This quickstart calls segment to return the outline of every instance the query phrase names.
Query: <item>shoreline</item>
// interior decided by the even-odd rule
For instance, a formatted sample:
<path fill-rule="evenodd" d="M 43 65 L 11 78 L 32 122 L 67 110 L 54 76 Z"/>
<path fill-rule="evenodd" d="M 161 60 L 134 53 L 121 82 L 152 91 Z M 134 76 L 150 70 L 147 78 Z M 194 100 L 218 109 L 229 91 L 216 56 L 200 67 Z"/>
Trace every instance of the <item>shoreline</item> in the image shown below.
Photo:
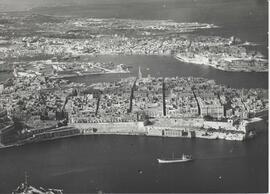
<path fill-rule="evenodd" d="M 113 136 L 111 135 L 122 136 L 136 136 L 153 137 L 170 138 L 183 138 L 194 139 L 196 138 L 214 140 L 227 140 L 229 139 L 224 139 L 212 138 L 208 136 L 203 137 L 197 137 L 193 138 L 189 137 L 181 137 L 167 136 L 151 135 L 136 133 L 107 133 L 103 132 L 105 133 L 95 133 L 71 135 L 67 136 L 60 137 L 49 139 L 32 142 L 26 142 L 28 143 L 10 145 L 4 146 L 6 145 L 0 145 L 0 150 L 9 149 L 7 148 L 21 147 L 27 145 L 39 143 L 44 142 L 48 142 L 56 140 L 71 138 L 75 137 L 86 136 L 101 136 L 106 135 Z M 241 140 L 232 140 L 235 141 L 243 141 Z"/>
<path fill-rule="evenodd" d="M 247 72 L 268 73 L 268 69 L 262 70 L 257 70 L 259 68 L 256 68 L 256 70 L 239 69 L 233 69 L 238 67 L 237 66 L 232 69 L 227 69 L 223 67 L 217 67 L 216 65 L 209 63 L 205 63 L 201 61 L 204 61 L 200 59 L 199 61 L 186 57 L 178 56 L 179 54 L 174 55 L 176 54 L 158 53 L 153 53 L 149 54 L 141 53 L 94 53 L 96 54 L 83 55 L 81 56 L 87 57 L 91 57 L 110 56 L 156 56 L 163 57 L 163 56 L 167 57 L 171 57 L 177 60 L 185 63 L 189 63 L 191 64 L 208 66 L 212 67 L 212 68 L 226 72 Z M 269 61 L 266 59 L 255 58 L 254 60 L 265 62 Z M 237 62 L 237 60 L 248 61 L 253 59 L 244 59 L 238 58 L 240 59 L 235 59 Z M 231 62 L 233 61 L 235 61 L 228 58 L 227 60 Z"/>
<path fill-rule="evenodd" d="M 21 147 L 25 145 L 35 144 L 37 143 L 46 142 L 62 139 L 71 138 L 75 137 L 82 136 L 82 134 L 73 135 L 75 134 L 71 135 L 59 137 L 48 139 L 46 139 L 38 141 L 28 142 L 19 144 L 15 144 L 9 145 L 6 146 L 2 144 L 1 146 L 0 144 L 0 150 L 3 149 L 18 147 Z"/>
<path fill-rule="evenodd" d="M 222 131 L 213 131 L 211 132 L 207 131 L 207 128 L 203 129 L 199 129 L 194 127 L 188 128 L 180 126 L 176 128 L 168 126 L 167 127 L 157 126 L 143 126 L 143 122 L 125 122 L 121 123 L 84 123 L 70 124 L 66 127 L 71 127 L 71 130 L 65 130 L 67 134 L 57 136 L 58 132 L 59 133 L 64 132 L 56 128 L 52 131 L 46 132 L 41 134 L 52 134 L 56 135 L 56 136 L 47 136 L 35 139 L 30 139 L 19 142 L 13 144 L 7 145 L 0 144 L 0 150 L 3 149 L 22 146 L 29 144 L 33 144 L 41 142 L 49 141 L 80 136 L 103 135 L 113 135 L 136 136 L 156 137 L 171 138 L 171 137 L 178 138 L 185 138 L 194 139 L 196 138 L 212 140 L 242 141 L 244 141 L 250 138 L 252 138 L 255 136 L 249 136 L 247 132 L 245 133 L 241 133 L 235 130 L 236 134 L 229 131 L 220 132 Z M 67 133 L 75 129 L 79 132 L 71 134 Z M 213 122 L 214 125 L 218 123 Z M 256 130 L 260 130 L 258 127 Z M 40 135 L 39 133 L 36 136 Z"/>
<path fill-rule="evenodd" d="M 113 136 L 139 136 L 150 137 L 169 138 L 173 138 L 196 139 L 215 140 L 236 141 L 241 142 L 242 142 L 246 140 L 246 138 L 242 139 L 235 139 L 221 138 L 214 136 L 198 136 L 194 137 L 186 136 L 168 136 L 152 135 L 140 133 L 121 133 L 115 132 L 117 133 L 103 132 L 100 133 L 96 132 L 98 133 L 79 134 L 53 138 L 51 139 L 46 139 L 38 141 L 22 143 L 23 144 L 4 145 L 0 145 L 0 150 L 9 149 L 7 148 L 21 147 L 27 145 L 29 145 L 44 142 L 48 142 L 56 140 L 71 138 L 75 137 L 90 136 L 102 136 L 106 135 Z"/>
<path fill-rule="evenodd" d="M 171 57 L 177 60 L 185 63 L 189 63 L 191 64 L 208 66 L 212 67 L 212 68 L 226 72 L 251 72 L 264 73 L 268 73 L 268 69 L 262 70 L 258 70 L 258 68 L 254 69 L 256 70 L 242 69 L 237 69 L 237 66 L 236 66 L 231 69 L 227 69 L 223 67 L 217 67 L 216 65 L 209 63 L 204 63 L 203 60 L 196 61 L 196 60 L 186 57 L 186 59 L 185 59 L 177 54 L 176 55 L 172 54 L 162 53 L 153 53 L 149 54 L 141 53 L 94 53 L 96 54 L 83 55 L 81 56 L 87 57 L 91 57 L 110 56 L 156 56 L 163 57 L 163 56 L 167 57 Z M 256 59 L 252 59 L 255 60 L 267 62 L 269 60 L 265 59 L 262 59 L 258 58 Z M 240 60 L 247 61 L 250 59 L 237 59 Z M 233 61 L 232 59 L 231 63 Z"/>
<path fill-rule="evenodd" d="M 264 69 L 260 70 L 256 70 L 242 69 L 234 69 L 238 67 L 237 66 L 232 69 L 227 69 L 224 67 L 218 67 L 215 65 L 208 62 L 203 62 L 204 59 L 194 59 L 177 55 L 173 55 L 173 57 L 177 60 L 185 63 L 189 63 L 194 64 L 208 66 L 213 68 L 219 70 L 226 72 L 250 72 L 248 73 L 252 72 L 263 73 L 268 73 L 268 69 L 262 70 Z"/>
<path fill-rule="evenodd" d="M 62 79 L 67 78 L 80 77 L 92 75 L 100 75 L 115 74 L 127 74 L 131 72 L 109 72 L 107 73 L 87 73 L 79 75 L 80 74 L 74 75 L 76 74 L 64 75 L 55 76 L 49 77 L 52 79 Z"/>

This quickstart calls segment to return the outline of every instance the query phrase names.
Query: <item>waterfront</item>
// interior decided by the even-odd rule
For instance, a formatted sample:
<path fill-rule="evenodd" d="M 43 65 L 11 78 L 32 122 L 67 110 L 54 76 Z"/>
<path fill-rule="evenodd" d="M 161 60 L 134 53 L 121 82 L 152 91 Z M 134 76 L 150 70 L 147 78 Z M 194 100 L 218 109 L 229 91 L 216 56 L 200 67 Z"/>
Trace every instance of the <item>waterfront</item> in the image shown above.
<path fill-rule="evenodd" d="M 55 187 L 64 189 L 64 193 L 79 193 L 96 192 L 100 190 L 107 192 L 267 192 L 267 154 L 267 134 L 265 131 L 252 141 L 242 142 L 231 142 L 220 140 L 215 140 L 167 138 L 128 136 L 116 136 L 112 135 L 98 136 L 88 136 L 71 138 L 25 146 L 0 150 L 0 173 L 0 193 L 7 193 L 13 190 L 23 179 L 26 170 L 30 177 L 30 184 L 37 186 L 43 186 L 48 188 Z M 192 154 L 195 159 L 194 162 L 184 164 L 160 165 L 157 163 L 156 158 L 161 157 L 171 157 L 173 151 L 176 157 L 184 153 Z"/>

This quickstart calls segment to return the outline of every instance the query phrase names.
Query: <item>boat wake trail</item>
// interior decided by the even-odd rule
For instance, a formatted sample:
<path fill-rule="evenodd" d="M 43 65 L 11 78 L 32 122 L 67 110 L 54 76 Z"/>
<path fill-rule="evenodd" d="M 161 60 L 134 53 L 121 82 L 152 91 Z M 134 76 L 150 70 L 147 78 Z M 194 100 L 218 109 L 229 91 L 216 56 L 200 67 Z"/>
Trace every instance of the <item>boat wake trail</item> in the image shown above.
<path fill-rule="evenodd" d="M 78 173 L 87 171 L 91 169 L 92 168 L 80 168 L 78 169 L 73 169 L 67 170 L 63 172 L 57 172 L 50 175 L 52 176 L 60 176 L 74 173 Z"/>
<path fill-rule="evenodd" d="M 221 160 L 226 159 L 233 159 L 242 158 L 246 156 L 244 155 L 233 155 L 229 156 L 231 155 L 228 155 L 224 156 L 216 156 L 210 157 L 212 156 L 206 157 L 196 157 L 196 160 L 216 160 L 223 159 Z"/>

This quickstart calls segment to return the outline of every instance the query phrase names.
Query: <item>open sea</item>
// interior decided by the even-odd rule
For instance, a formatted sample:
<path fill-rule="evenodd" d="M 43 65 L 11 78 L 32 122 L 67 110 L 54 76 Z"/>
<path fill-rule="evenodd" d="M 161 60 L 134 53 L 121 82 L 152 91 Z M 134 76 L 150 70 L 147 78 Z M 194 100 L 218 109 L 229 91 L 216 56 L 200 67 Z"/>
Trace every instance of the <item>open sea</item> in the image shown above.
<path fill-rule="evenodd" d="M 47 188 L 61 188 L 65 193 L 122 192 L 251 192 L 255 193 L 268 191 L 268 131 L 267 126 L 264 132 L 260 133 L 255 139 L 244 142 L 235 142 L 220 140 L 191 139 L 108 135 L 100 136 L 85 136 L 51 141 L 0 150 L 0 193 L 11 193 L 24 179 L 24 171 L 28 172 L 30 184 L 37 187 L 41 186 Z M 267 56 L 268 9 L 267 0 L 137 0 L 90 0 L 80 0 L 76 1 L 68 0 L 63 7 L 59 5 L 52 7 L 48 6 L 48 2 L 43 5 L 41 0 L 39 5 L 28 11 L 34 13 L 83 17 L 151 19 L 171 19 L 181 22 L 203 22 L 212 23 L 222 28 L 199 32 L 206 35 L 218 35 L 229 37 L 233 35 L 247 41 L 259 44 L 258 49 Z M 90 84 L 94 82 L 115 80 L 128 76 L 136 76 L 140 65 L 144 76 L 190 76 L 203 77 L 216 80 L 217 83 L 237 88 L 268 88 L 268 73 L 231 73 L 221 71 L 208 67 L 183 63 L 169 57 L 147 56 L 101 56 L 91 59 L 102 61 L 110 61 L 127 64 L 132 67 L 130 74 L 119 74 L 70 78 L 70 80 Z M 192 163 L 164 165 L 158 164 L 156 158 L 161 157 L 169 157 L 173 154 L 178 155 L 185 153 L 192 154 L 195 159 Z M 1 72 L 0 81 L 4 80 L 10 76 Z M 31 6 L 31 0 L 24 0 Z"/>

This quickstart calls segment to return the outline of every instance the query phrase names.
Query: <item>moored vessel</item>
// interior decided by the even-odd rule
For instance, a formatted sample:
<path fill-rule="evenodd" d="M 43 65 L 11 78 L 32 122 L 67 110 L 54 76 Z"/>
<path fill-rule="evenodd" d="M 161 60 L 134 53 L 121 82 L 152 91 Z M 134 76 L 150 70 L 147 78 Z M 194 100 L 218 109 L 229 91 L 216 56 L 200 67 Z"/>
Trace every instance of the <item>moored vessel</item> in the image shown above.
<path fill-rule="evenodd" d="M 192 161 L 193 159 L 191 155 L 182 154 L 182 157 L 180 158 L 174 158 L 174 157 L 170 159 L 169 158 L 159 159 L 161 158 L 156 159 L 158 160 L 158 163 L 180 163 Z"/>

